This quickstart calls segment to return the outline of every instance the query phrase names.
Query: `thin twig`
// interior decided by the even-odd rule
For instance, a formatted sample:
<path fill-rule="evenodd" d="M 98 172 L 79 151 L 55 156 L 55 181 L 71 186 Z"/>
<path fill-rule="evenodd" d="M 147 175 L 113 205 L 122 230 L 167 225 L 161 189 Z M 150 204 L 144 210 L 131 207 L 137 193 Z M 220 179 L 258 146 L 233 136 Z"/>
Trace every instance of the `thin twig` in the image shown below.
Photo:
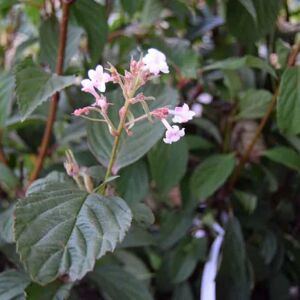
<path fill-rule="evenodd" d="M 229 182 L 228 193 L 231 193 L 236 183 L 245 164 L 248 160 L 251 153 L 255 145 L 272 113 L 276 105 L 278 95 L 279 91 L 279 88 L 277 87 L 274 94 L 269 106 L 257 129 L 253 138 L 241 159 L 238 165 L 235 169 L 233 174 Z M 292 67 L 295 65 L 297 58 L 298 53 L 299 55 L 300 49 L 300 42 L 292 51 L 289 56 L 288 63 L 288 67 Z"/>
<path fill-rule="evenodd" d="M 58 105 L 59 97 L 59 93 L 55 93 L 52 97 L 51 101 L 50 112 L 49 111 L 46 127 L 41 144 L 39 153 L 35 167 L 30 177 L 29 182 L 31 183 L 38 178 L 40 172 L 42 168 L 47 152 L 52 131 L 55 119 L 56 119 L 56 114 Z M 65 51 L 67 36 L 68 23 L 69 15 L 69 9 L 72 2 L 64 1 L 62 9 L 63 13 L 62 20 L 60 25 L 59 44 L 58 54 L 56 68 L 56 72 L 58 75 L 62 74 L 63 70 Z"/>

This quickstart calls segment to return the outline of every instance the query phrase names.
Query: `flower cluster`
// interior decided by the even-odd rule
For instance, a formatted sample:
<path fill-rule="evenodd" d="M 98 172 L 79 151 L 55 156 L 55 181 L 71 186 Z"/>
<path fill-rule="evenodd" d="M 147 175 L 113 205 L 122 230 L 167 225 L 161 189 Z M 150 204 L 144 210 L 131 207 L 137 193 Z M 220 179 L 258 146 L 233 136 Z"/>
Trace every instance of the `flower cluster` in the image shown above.
<path fill-rule="evenodd" d="M 155 98 L 146 96 L 142 93 L 136 94 L 137 90 L 149 80 L 157 76 L 161 73 L 169 73 L 169 68 L 166 61 L 166 56 L 161 52 L 156 49 L 151 48 L 144 57 L 137 61 L 132 58 L 129 71 L 125 71 L 124 75 L 120 74 L 112 64 L 105 72 L 103 66 L 98 65 L 95 70 L 89 70 L 88 75 L 88 79 L 81 80 L 82 91 L 91 94 L 95 98 L 95 102 L 90 106 L 77 109 L 72 113 L 76 116 L 80 116 L 87 119 L 96 120 L 88 116 L 91 111 L 99 112 L 102 117 L 96 121 L 102 121 L 107 124 L 111 134 L 115 136 L 119 134 L 118 130 L 114 126 L 108 115 L 108 110 L 110 104 L 105 96 L 100 93 L 106 92 L 106 84 L 110 82 L 120 85 L 126 102 L 119 112 L 121 127 L 125 129 L 128 135 L 132 134 L 130 130 L 135 123 L 149 117 L 149 115 L 161 120 L 166 129 L 165 138 L 163 139 L 165 143 L 170 144 L 177 141 L 185 135 L 185 128 L 181 129 L 176 125 L 171 126 L 167 120 L 168 116 L 173 116 L 172 121 L 175 123 L 184 123 L 189 121 L 195 116 L 195 112 L 190 110 L 186 103 L 181 107 L 175 107 L 174 110 L 163 107 L 157 109 L 153 111 L 149 111 L 147 101 Z M 137 103 L 142 103 L 145 114 L 141 116 L 126 122 L 128 107 Z"/>

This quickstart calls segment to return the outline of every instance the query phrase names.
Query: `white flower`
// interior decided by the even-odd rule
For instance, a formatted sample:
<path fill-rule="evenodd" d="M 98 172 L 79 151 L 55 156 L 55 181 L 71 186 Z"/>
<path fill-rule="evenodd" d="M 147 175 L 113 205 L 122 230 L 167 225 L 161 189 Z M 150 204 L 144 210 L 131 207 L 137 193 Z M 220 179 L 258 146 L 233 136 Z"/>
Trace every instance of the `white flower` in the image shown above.
<path fill-rule="evenodd" d="M 203 238 L 206 236 L 206 232 L 202 229 L 199 229 L 195 231 L 194 236 L 194 237 L 198 239 Z"/>
<path fill-rule="evenodd" d="M 144 64 L 146 69 L 151 73 L 155 75 L 157 75 L 161 72 L 165 73 L 169 73 L 169 68 L 166 62 L 166 56 L 161 52 L 156 49 L 152 48 L 147 50 L 149 51 L 148 52 L 142 60 Z"/>
<path fill-rule="evenodd" d="M 167 121 L 166 119 L 161 119 L 162 122 L 167 129 L 165 134 L 165 138 L 162 140 L 167 144 L 171 144 L 180 140 L 180 138 L 184 136 L 185 134 L 185 128 L 181 129 L 177 126 L 175 125 L 171 126 Z"/>
<path fill-rule="evenodd" d="M 259 44 L 258 49 L 258 54 L 260 58 L 266 59 L 268 56 L 268 49 L 266 45 L 267 44 Z"/>
<path fill-rule="evenodd" d="M 88 75 L 95 88 L 96 88 L 101 92 L 105 92 L 106 88 L 106 83 L 110 81 L 110 76 L 109 74 L 104 72 L 103 69 L 104 68 L 100 65 L 98 65 L 95 70 L 89 70 Z"/>
<path fill-rule="evenodd" d="M 188 105 L 186 104 L 185 104 L 181 107 L 175 107 L 175 110 L 169 110 L 169 114 L 173 114 L 174 116 L 172 120 L 175 123 L 183 123 L 187 122 L 193 118 L 196 114 L 194 111 L 190 110 Z"/>
<path fill-rule="evenodd" d="M 197 101 L 202 104 L 210 104 L 212 102 L 213 98 L 211 94 L 207 93 L 202 93 L 197 97 Z"/>
<path fill-rule="evenodd" d="M 202 105 L 198 103 L 194 103 L 191 108 L 191 110 L 195 112 L 195 116 L 199 117 L 201 116 L 203 111 L 203 107 Z"/>

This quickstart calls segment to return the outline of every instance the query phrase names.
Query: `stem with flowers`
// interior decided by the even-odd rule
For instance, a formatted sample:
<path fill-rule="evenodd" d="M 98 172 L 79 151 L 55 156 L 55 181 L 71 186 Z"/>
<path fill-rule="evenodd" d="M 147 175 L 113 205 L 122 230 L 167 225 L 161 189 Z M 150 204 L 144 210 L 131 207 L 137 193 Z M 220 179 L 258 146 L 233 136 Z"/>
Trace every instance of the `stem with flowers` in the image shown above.
<path fill-rule="evenodd" d="M 150 112 L 147 102 L 149 100 L 155 100 L 154 97 L 146 96 L 142 93 L 136 93 L 145 83 L 153 78 L 158 76 L 160 72 L 168 74 L 169 70 L 165 55 L 156 49 L 149 49 L 148 54 L 137 61 L 132 59 L 130 65 L 130 71 L 125 71 L 124 75 L 120 74 L 114 66 L 110 65 L 110 68 L 106 69 L 111 73 L 104 72 L 103 66 L 98 65 L 95 70 L 89 70 L 88 75 L 89 79 L 85 79 L 81 82 L 82 86 L 82 91 L 92 94 L 96 101 L 90 106 L 77 109 L 73 112 L 73 115 L 82 117 L 89 120 L 106 123 L 110 133 L 114 139 L 106 172 L 103 182 L 94 190 L 104 195 L 108 183 L 113 175 L 120 146 L 121 137 L 124 130 L 128 136 L 132 135 L 131 129 L 135 124 L 148 118 L 150 122 L 153 117 L 161 121 L 166 129 L 166 134 L 163 141 L 168 144 L 179 141 L 185 134 L 184 128 L 180 128 L 176 125 L 170 125 L 167 119 L 169 115 L 173 115 L 172 121 L 175 123 L 184 123 L 189 121 L 195 116 L 195 112 L 191 111 L 186 103 L 181 107 L 175 107 L 175 109 L 169 109 L 166 107 L 160 107 Z M 124 103 L 119 112 L 119 121 L 116 129 L 113 123 L 109 116 L 108 112 L 110 104 L 105 96 L 99 93 L 104 93 L 108 82 L 115 83 L 119 85 L 122 91 L 124 99 Z M 71 159 L 67 166 L 67 172 L 71 177 L 78 176 L 79 168 L 77 168 L 77 164 L 74 157 L 72 164 Z M 143 115 L 135 117 L 129 109 L 137 103 L 141 104 L 144 111 Z M 100 119 L 87 116 L 92 111 L 99 113 L 101 117 Z M 75 175 L 72 170 L 78 170 Z M 90 186 L 85 190 L 91 190 Z"/>

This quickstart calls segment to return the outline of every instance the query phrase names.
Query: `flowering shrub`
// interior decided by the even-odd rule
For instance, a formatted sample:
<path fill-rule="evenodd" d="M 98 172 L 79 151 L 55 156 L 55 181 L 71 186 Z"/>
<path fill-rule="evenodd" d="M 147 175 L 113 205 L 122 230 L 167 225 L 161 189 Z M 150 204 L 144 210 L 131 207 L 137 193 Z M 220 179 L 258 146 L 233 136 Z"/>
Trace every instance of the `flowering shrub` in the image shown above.
<path fill-rule="evenodd" d="M 300 169 L 299 26 L 299 3 L 295 0 L 162 1 L 158 0 L 135 1 L 65 0 L 2 0 L 0 4 L 0 241 L 0 299 L 57 300 L 68 299 L 147 300 L 155 299 L 248 300 L 299 299 L 300 260 L 299 173 Z"/>

